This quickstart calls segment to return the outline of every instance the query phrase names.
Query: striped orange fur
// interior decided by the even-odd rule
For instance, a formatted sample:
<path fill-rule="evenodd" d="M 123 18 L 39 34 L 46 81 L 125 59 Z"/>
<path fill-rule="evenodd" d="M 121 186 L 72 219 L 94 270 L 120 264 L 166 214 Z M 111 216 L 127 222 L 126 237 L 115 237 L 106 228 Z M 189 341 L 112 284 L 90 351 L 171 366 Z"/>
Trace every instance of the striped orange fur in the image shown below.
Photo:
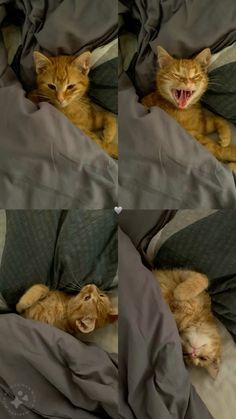
<path fill-rule="evenodd" d="M 98 289 L 94 284 L 90 284 L 83 287 L 77 295 L 71 295 L 58 290 L 50 290 L 45 284 L 35 284 L 24 293 L 16 306 L 17 312 L 27 319 L 37 320 L 59 328 L 69 333 L 74 334 L 79 331 L 83 333 L 88 333 L 99 327 L 102 327 L 117 320 L 118 315 L 109 298 L 106 294 Z"/>
<path fill-rule="evenodd" d="M 178 329 L 180 335 L 185 362 L 189 365 L 193 365 L 206 368 L 209 374 L 214 378 L 217 376 L 221 358 L 221 342 L 220 337 L 214 317 L 211 310 L 211 300 L 206 290 L 208 286 L 208 279 L 206 275 L 193 271 L 181 269 L 175 269 L 171 270 L 154 270 L 153 272 L 156 279 L 159 282 L 162 294 L 165 300 L 169 305 L 175 319 Z"/>
<path fill-rule="evenodd" d="M 229 163 L 230 167 L 236 170 L 236 147 L 230 145 L 230 129 L 226 121 L 222 118 L 204 110 L 199 101 L 206 90 L 208 86 L 208 77 L 207 70 L 210 62 L 211 54 L 209 48 L 204 49 L 195 58 L 189 59 L 177 59 L 168 54 L 169 53 L 159 46 L 157 51 L 158 55 L 159 70 L 156 76 L 156 90 L 142 99 L 142 103 L 147 107 L 158 106 L 174 118 L 194 137 L 214 155 L 218 160 Z M 218 134 L 219 139 L 218 144 L 207 135 L 215 132 L 219 133 Z"/>

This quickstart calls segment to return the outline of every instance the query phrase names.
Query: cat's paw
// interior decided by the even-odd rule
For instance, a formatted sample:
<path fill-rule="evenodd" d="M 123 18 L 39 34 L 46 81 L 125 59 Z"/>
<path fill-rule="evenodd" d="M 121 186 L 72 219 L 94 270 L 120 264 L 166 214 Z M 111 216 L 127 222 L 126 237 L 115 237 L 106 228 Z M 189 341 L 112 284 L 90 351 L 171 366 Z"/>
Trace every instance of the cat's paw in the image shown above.
<path fill-rule="evenodd" d="M 230 145 L 231 139 L 229 135 L 229 137 L 227 136 L 221 136 L 220 140 L 219 141 L 219 142 L 222 147 L 226 147 Z"/>
<path fill-rule="evenodd" d="M 231 162 L 229 163 L 228 164 L 228 168 L 229 166 L 231 170 L 236 173 L 236 163 L 232 162 Z"/>
<path fill-rule="evenodd" d="M 16 311 L 20 314 L 28 308 L 27 305 L 24 304 L 20 301 L 16 306 Z"/>
<path fill-rule="evenodd" d="M 117 159 L 118 159 L 118 145 L 115 143 L 109 143 L 111 144 L 106 144 L 104 147 L 105 150 L 112 158 Z"/>
<path fill-rule="evenodd" d="M 174 291 L 173 293 L 175 300 L 182 301 L 184 301 L 189 299 L 189 292 L 184 283 L 183 283 L 179 285 L 178 285 Z"/>
<path fill-rule="evenodd" d="M 225 123 L 223 124 L 221 124 L 219 131 L 219 142 L 222 147 L 228 147 L 231 141 L 231 132 L 229 126 Z"/>

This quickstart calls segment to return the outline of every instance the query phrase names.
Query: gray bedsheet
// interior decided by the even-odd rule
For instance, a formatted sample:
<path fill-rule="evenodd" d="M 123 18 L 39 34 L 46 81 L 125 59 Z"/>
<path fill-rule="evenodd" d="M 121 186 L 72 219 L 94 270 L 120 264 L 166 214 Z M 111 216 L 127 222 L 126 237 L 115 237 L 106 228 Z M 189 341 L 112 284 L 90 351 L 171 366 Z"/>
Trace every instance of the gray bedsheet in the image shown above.
<path fill-rule="evenodd" d="M 38 107 L 26 98 L 26 90 L 32 88 L 35 76 L 32 55 L 33 50 L 37 49 L 53 55 L 75 53 L 109 43 L 117 35 L 117 9 L 115 0 L 102 0 L 98 9 L 94 1 L 88 6 L 87 0 L 49 0 L 16 0 L 12 1 L 0 0 L 0 26 L 13 22 L 21 26 L 22 44 L 18 50 L 14 62 L 14 72 L 7 62 L 7 52 L 0 31 L 0 191 L 0 207 L 9 208 L 111 208 L 117 203 L 117 163 L 103 152 L 101 148 L 88 138 L 62 114 L 49 104 L 44 102 Z"/>
<path fill-rule="evenodd" d="M 177 56 L 190 56 L 205 47 L 210 47 L 212 51 L 216 52 L 236 40 L 235 20 L 236 16 L 236 3 L 232 0 L 224 2 L 207 0 L 202 5 L 200 1 L 185 2 L 178 0 L 164 1 L 148 0 L 144 4 L 141 0 L 129 1 L 122 1 L 121 12 L 124 24 L 122 30 L 133 30 L 137 35 L 138 42 L 137 53 L 133 58 L 128 73 L 123 72 L 119 81 L 119 182 L 120 186 L 119 195 L 119 204 L 126 208 L 140 208 L 144 209 L 167 208 L 231 208 L 236 206 L 236 198 L 235 179 L 233 173 L 225 166 L 219 162 L 202 146 L 193 138 L 173 119 L 160 109 L 156 107 L 149 110 L 140 104 L 139 98 L 152 91 L 155 84 L 156 58 L 156 48 L 158 44 Z"/>
<path fill-rule="evenodd" d="M 140 256 L 129 238 L 124 232 L 120 230 L 119 241 L 119 299 L 120 303 L 119 328 L 119 375 L 120 389 L 119 418 L 124 419 L 208 419 L 212 418 L 205 406 L 190 383 L 188 373 L 184 365 L 179 337 L 173 317 L 168 307 L 162 298 L 159 287 L 150 271 L 142 264 Z M 132 212 L 130 214 L 129 224 L 134 226 Z"/>
<path fill-rule="evenodd" d="M 68 334 L 48 325 L 39 322 L 24 319 L 14 314 L 0 315 L 0 333 L 1 337 L 0 354 L 0 417 L 6 419 L 19 416 L 31 419 L 41 418 L 62 419 L 117 419 L 118 405 L 118 374 L 117 357 L 109 354 L 95 346 L 84 344 Z M 22 404 L 12 404 L 17 396 Z M 23 392 L 22 397 L 17 392 Z"/>

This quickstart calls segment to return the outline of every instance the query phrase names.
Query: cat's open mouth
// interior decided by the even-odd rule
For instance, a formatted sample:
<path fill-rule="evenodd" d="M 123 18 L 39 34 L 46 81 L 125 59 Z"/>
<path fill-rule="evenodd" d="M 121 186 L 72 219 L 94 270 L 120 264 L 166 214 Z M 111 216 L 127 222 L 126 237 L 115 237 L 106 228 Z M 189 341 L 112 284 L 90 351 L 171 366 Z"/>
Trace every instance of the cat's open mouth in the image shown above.
<path fill-rule="evenodd" d="M 193 90 L 185 89 L 186 90 L 180 89 L 172 89 L 172 94 L 179 108 L 183 109 L 184 108 L 185 108 L 189 100 L 193 94 L 194 92 Z"/>

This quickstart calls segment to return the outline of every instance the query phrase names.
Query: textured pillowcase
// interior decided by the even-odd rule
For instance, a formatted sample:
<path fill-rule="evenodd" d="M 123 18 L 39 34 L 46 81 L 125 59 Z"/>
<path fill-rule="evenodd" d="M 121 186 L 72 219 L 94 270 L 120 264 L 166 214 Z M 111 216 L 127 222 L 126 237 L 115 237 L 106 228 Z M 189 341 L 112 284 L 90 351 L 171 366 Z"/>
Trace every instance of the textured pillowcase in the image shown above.
<path fill-rule="evenodd" d="M 222 50 L 220 53 L 213 55 L 212 59 L 212 63 L 209 69 L 209 77 L 210 81 L 208 89 L 202 100 L 203 104 L 213 112 L 218 114 L 235 124 L 236 124 L 236 42 L 233 45 Z"/>
<path fill-rule="evenodd" d="M 102 289 L 109 289 L 112 285 L 117 269 L 117 216 L 113 210 L 98 210 L 94 211 L 72 210 L 67 211 L 51 210 L 41 211 L 7 211 L 7 233 L 0 271 L 0 292 L 8 305 L 13 308 L 25 290 L 35 283 L 45 283 L 51 288 L 64 290 L 68 292 L 76 292 L 84 285 L 92 282 Z"/>
<path fill-rule="evenodd" d="M 191 269 L 206 273 L 210 280 L 209 292 L 212 299 L 212 307 L 215 314 L 227 328 L 236 342 L 236 260 L 235 256 L 236 252 L 236 213 L 233 209 L 232 210 L 219 211 L 194 223 L 174 234 L 162 245 L 156 257 L 155 264 L 156 268 L 184 268 Z"/>
<path fill-rule="evenodd" d="M 114 58 L 98 66 L 91 70 L 90 75 L 90 83 L 89 96 L 93 102 L 114 113 L 118 114 L 117 93 L 117 74 L 118 58 Z"/>

